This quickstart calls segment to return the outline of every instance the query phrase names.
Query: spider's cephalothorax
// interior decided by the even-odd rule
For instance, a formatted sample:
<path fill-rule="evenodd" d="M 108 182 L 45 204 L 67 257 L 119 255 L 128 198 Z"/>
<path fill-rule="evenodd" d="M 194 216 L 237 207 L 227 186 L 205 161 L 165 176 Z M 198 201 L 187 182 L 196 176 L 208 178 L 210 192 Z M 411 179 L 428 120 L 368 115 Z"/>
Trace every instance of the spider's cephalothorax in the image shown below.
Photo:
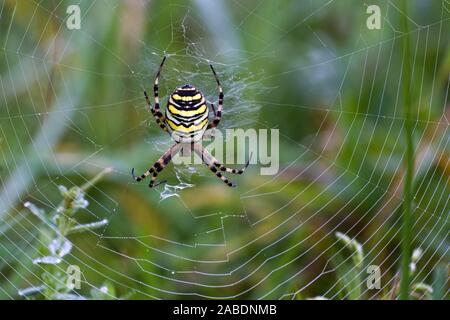
<path fill-rule="evenodd" d="M 204 97 L 202 93 L 194 87 L 189 85 L 186 85 L 179 87 L 170 95 L 166 110 L 166 123 L 169 131 L 176 142 L 186 143 L 200 141 L 208 125 L 208 108 Z"/>
<path fill-rule="evenodd" d="M 158 93 L 159 87 L 159 77 L 166 58 L 164 57 L 158 70 L 154 84 L 154 108 L 152 105 L 146 91 L 144 93 L 146 100 L 151 112 L 155 118 L 158 125 L 165 131 L 169 132 L 176 143 L 168 150 L 145 172 L 139 176 L 134 176 L 134 167 L 132 170 L 132 177 L 138 182 L 151 175 L 151 180 L 149 184 L 150 188 L 154 187 L 160 183 L 155 184 L 157 176 L 180 150 L 192 150 L 198 155 L 214 174 L 230 187 L 236 186 L 221 173 L 224 172 L 235 174 L 242 174 L 249 165 L 250 158 L 242 169 L 236 169 L 228 168 L 219 162 L 205 149 L 201 145 L 197 143 L 203 136 L 204 132 L 208 129 L 216 128 L 221 119 L 224 95 L 222 88 L 216 73 L 212 65 L 210 64 L 219 92 L 217 112 L 212 103 L 211 105 L 214 116 L 213 120 L 209 122 L 208 115 L 209 111 L 204 97 L 202 93 L 194 87 L 190 85 L 186 85 L 179 87 L 170 95 L 166 110 L 165 115 L 161 112 Z"/>

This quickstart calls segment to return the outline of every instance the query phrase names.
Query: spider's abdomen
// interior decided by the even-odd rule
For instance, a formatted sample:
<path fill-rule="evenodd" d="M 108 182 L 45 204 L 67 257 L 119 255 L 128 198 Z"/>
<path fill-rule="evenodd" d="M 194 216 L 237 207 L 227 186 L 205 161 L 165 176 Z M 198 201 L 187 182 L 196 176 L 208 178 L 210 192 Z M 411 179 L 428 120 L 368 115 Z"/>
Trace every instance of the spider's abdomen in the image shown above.
<path fill-rule="evenodd" d="M 202 138 L 203 134 L 207 127 L 208 123 L 208 108 L 203 94 L 194 87 L 186 84 L 185 86 L 179 87 L 170 95 L 166 111 L 166 122 L 170 132 L 175 141 L 185 143 L 187 142 L 198 141 Z"/>

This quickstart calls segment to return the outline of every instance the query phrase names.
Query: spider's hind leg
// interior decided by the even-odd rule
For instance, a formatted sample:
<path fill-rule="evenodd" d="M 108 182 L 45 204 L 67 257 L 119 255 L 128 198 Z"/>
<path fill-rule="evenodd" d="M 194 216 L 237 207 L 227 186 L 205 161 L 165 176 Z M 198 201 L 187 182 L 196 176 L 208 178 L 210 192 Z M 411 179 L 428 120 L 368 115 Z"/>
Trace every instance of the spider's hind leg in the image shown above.
<path fill-rule="evenodd" d="M 216 159 L 204 148 L 200 144 L 195 144 L 194 147 L 195 152 L 200 156 L 203 161 L 205 165 L 207 165 L 212 172 L 226 184 L 230 187 L 236 187 L 236 185 L 223 175 L 220 171 L 222 171 L 234 174 L 242 174 L 248 166 L 250 161 L 251 156 L 244 167 L 240 169 L 234 169 L 225 167 L 223 164 L 219 163 L 217 159 Z"/>
<path fill-rule="evenodd" d="M 191 156 L 194 146 L 193 148 L 193 143 L 189 143 L 191 144 L 183 144 L 180 150 L 180 154 L 182 157 L 186 157 Z"/>

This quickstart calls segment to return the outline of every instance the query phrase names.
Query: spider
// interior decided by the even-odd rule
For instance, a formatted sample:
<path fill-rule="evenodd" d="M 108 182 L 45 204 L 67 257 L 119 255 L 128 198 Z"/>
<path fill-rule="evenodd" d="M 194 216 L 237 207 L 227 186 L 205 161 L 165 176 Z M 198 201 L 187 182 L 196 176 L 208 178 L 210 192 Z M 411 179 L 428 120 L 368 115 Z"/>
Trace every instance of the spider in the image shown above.
<path fill-rule="evenodd" d="M 148 106 L 157 123 L 161 129 L 171 134 L 175 144 L 171 147 L 145 172 L 139 176 L 135 176 L 133 167 L 132 172 L 132 177 L 137 183 L 149 176 L 152 176 L 148 187 L 153 188 L 167 181 L 155 182 L 158 175 L 178 152 L 187 152 L 194 151 L 217 177 L 230 187 L 235 187 L 236 185 L 227 179 L 221 172 L 225 172 L 233 174 L 242 174 L 248 166 L 250 161 L 251 156 L 242 169 L 234 169 L 226 167 L 216 159 L 201 145 L 196 143 L 202 139 L 206 130 L 216 128 L 221 121 L 224 96 L 222 87 L 213 66 L 209 64 L 217 84 L 219 94 L 217 111 L 211 102 L 211 107 L 214 114 L 214 118 L 210 124 L 208 117 L 209 111 L 203 94 L 193 86 L 187 84 L 176 88 L 174 92 L 170 95 L 166 108 L 165 115 L 161 112 L 158 93 L 158 87 L 160 74 L 167 57 L 164 56 L 157 73 L 154 84 L 154 108 L 152 105 L 146 91 L 143 92 Z"/>

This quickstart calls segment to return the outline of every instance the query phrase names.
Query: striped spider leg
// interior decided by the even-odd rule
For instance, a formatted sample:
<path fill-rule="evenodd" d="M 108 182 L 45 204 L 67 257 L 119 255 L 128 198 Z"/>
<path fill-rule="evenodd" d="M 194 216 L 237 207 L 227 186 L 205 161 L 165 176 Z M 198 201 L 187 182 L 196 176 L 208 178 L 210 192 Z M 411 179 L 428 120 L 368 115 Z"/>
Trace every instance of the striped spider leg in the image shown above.
<path fill-rule="evenodd" d="M 145 172 L 139 176 L 135 176 L 133 167 L 132 172 L 133 179 L 137 182 L 141 181 L 150 175 L 151 175 L 151 180 L 148 187 L 152 188 L 166 182 L 165 180 L 155 184 L 156 179 L 158 175 L 166 166 L 171 160 L 180 150 L 183 146 L 182 144 L 176 143 L 163 154 L 158 161 L 157 161 Z"/>
<path fill-rule="evenodd" d="M 156 119 L 156 123 L 160 126 L 160 128 L 167 132 L 168 130 L 166 126 L 166 119 L 160 109 L 159 96 L 158 92 L 159 90 L 159 79 L 162 68 L 166 59 L 165 55 L 159 67 L 155 80 L 153 90 L 154 88 L 154 95 L 155 107 L 153 108 L 147 93 L 144 89 L 144 95 L 149 108 L 152 114 L 155 118 Z"/>
<path fill-rule="evenodd" d="M 211 104 L 211 106 L 215 116 L 212 122 L 208 124 L 207 130 L 208 129 L 216 128 L 220 122 L 222 114 L 224 96 L 222 87 L 219 80 L 215 70 L 211 64 L 209 64 L 215 78 L 219 92 L 218 104 L 218 108 L 216 112 L 214 105 L 215 104 Z"/>
<path fill-rule="evenodd" d="M 249 158 L 243 168 L 239 169 L 228 168 L 222 164 L 214 157 L 202 146 L 199 144 L 194 144 L 193 147 L 196 154 L 200 156 L 205 165 L 207 165 L 212 172 L 226 184 L 230 187 L 236 187 L 236 185 L 227 179 L 221 172 L 225 172 L 233 174 L 239 174 L 239 175 L 243 174 L 245 170 L 248 166 L 252 155 L 251 154 Z"/>

